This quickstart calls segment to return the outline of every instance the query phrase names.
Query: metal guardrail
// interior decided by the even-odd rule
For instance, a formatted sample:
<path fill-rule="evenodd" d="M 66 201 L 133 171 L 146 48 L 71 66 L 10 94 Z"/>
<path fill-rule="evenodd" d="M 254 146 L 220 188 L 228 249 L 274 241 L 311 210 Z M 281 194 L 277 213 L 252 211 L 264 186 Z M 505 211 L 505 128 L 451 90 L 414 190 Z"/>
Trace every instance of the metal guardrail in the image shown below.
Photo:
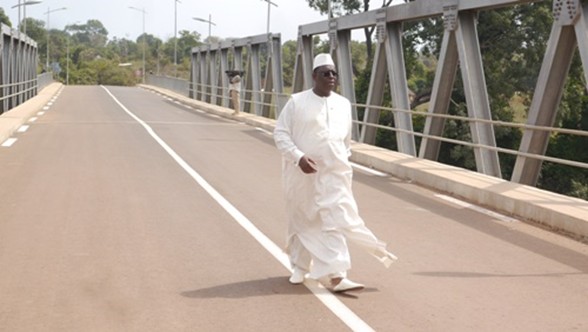
<path fill-rule="evenodd" d="M 38 75 L 37 78 L 37 91 L 40 91 L 47 86 L 53 82 L 54 82 L 53 75 L 54 74 L 50 72 L 48 73 L 43 73 Z"/>
<path fill-rule="evenodd" d="M 552 127 L 531 125 L 519 123 L 512 123 L 501 121 L 481 119 L 473 119 L 469 117 L 459 116 L 447 114 L 439 114 L 423 112 L 417 112 L 410 110 L 370 105 L 355 103 L 354 106 L 361 108 L 369 108 L 394 114 L 405 114 L 414 119 L 425 117 L 426 118 L 442 118 L 448 120 L 485 123 L 497 127 L 507 127 L 518 128 L 522 130 L 533 130 L 588 137 L 588 132 L 586 131 Z M 569 166 L 588 169 L 588 163 L 569 160 L 530 153 L 526 153 L 510 149 L 490 146 L 452 139 L 413 131 L 409 132 L 401 128 L 386 126 L 358 120 L 353 122 L 361 126 L 368 126 L 378 129 L 396 133 L 401 132 L 417 136 L 415 137 L 427 138 L 458 145 L 474 148 L 483 148 L 502 153 L 518 156 L 527 157 Z M 189 81 L 173 78 L 151 76 L 147 83 L 149 84 L 173 91 L 185 96 L 188 96 L 196 91 L 203 93 L 202 98 L 209 101 L 212 93 L 211 85 L 198 85 L 195 87 L 190 87 Z M 252 105 L 248 108 L 252 110 L 256 109 L 255 104 L 270 108 L 271 112 L 269 118 L 275 119 L 278 112 L 277 107 L 284 104 L 290 96 L 289 94 L 273 92 L 256 91 L 264 96 L 270 95 L 271 103 L 259 102 L 252 100 L 241 100 L 243 105 L 247 104 Z M 230 99 L 229 95 L 217 96 L 217 106 L 223 106 L 224 102 L 228 103 Z M 248 92 L 253 93 L 253 91 L 242 90 L 242 94 Z M 265 96 L 262 100 L 266 100 Z"/>
<path fill-rule="evenodd" d="M 472 148 L 478 172 L 501 178 L 499 153 L 517 156 L 511 181 L 536 187 L 541 164 L 545 161 L 586 169 L 588 165 L 584 160 L 576 161 L 546 156 L 548 137 L 554 133 L 587 137 L 586 131 L 555 128 L 556 114 L 573 53 L 578 49 L 584 68 L 584 78 L 588 79 L 588 6 L 579 0 L 553 0 L 554 21 L 526 124 L 509 123 L 493 120 L 477 33 L 477 11 L 517 5 L 528 5 L 542 0 L 422 0 L 392 7 L 300 26 L 297 55 L 294 71 L 293 92 L 311 87 L 310 68 L 312 60 L 314 35 L 327 33 L 331 44 L 331 52 L 336 57 L 341 80 L 340 92 L 351 101 L 354 109 L 354 139 L 362 143 L 375 144 L 376 132 L 380 130 L 390 131 L 397 137 L 398 152 L 438 161 L 441 142 Z M 402 53 L 402 22 L 440 16 L 444 21 L 443 42 L 436 71 L 428 112 L 416 112 L 410 109 L 405 66 Z M 351 67 L 350 46 L 350 30 L 367 26 L 377 27 L 377 41 L 366 105 L 357 103 Z M 229 105 L 226 82 L 219 85 L 217 65 L 213 52 L 216 47 L 207 47 L 194 53 L 201 56 L 192 62 L 193 76 L 188 91 L 189 96 L 198 100 L 225 107 Z M 265 91 L 258 85 L 248 84 L 241 94 L 244 111 L 274 119 L 289 96 L 280 92 Z M 448 114 L 452 89 L 459 66 L 463 78 L 468 114 L 467 118 Z M 517 127 L 524 133 L 518 151 L 497 146 L 494 130 L 498 127 Z M 448 120 L 468 123 L 472 137 L 472 141 L 461 141 L 443 136 L 443 125 Z M 390 108 L 382 106 L 387 76 L 393 103 Z M 381 112 L 388 113 L 394 120 L 394 127 L 381 125 L 379 121 Z M 425 117 L 423 132 L 415 132 L 413 123 Z M 236 46 L 227 44 L 218 46 L 221 52 Z M 358 119 L 358 108 L 364 108 L 363 119 Z M 252 52 L 253 62 L 257 63 L 259 54 Z M 226 60 L 226 53 L 221 58 L 221 66 Z M 261 73 L 255 71 L 251 76 L 259 77 Z M 420 148 L 417 152 L 417 138 L 420 139 Z M 562 15 L 563 7 L 570 15 Z M 260 114 L 259 109 L 271 109 Z"/>
<path fill-rule="evenodd" d="M 177 93 L 187 97 L 189 96 L 190 87 L 189 86 L 189 82 L 185 80 L 171 77 L 152 75 L 146 75 L 146 84 L 160 87 Z"/>
<path fill-rule="evenodd" d="M 192 65 L 190 81 L 193 86 L 202 88 L 205 90 L 192 89 L 190 97 L 213 104 L 229 107 L 228 99 L 222 98 L 226 93 L 229 84 L 227 70 L 245 70 L 241 81 L 242 91 L 242 98 L 254 100 L 254 103 L 244 103 L 242 110 L 266 117 L 270 116 L 271 110 L 263 105 L 271 103 L 268 99 L 272 97 L 268 94 L 262 95 L 259 91 L 275 91 L 279 93 L 283 92 L 282 46 L 280 34 L 269 34 L 260 35 L 223 41 L 213 44 L 205 45 L 193 48 L 191 60 Z M 266 63 L 265 79 L 262 79 L 261 64 L 261 57 L 265 48 Z M 252 110 L 248 107 L 256 107 Z"/>

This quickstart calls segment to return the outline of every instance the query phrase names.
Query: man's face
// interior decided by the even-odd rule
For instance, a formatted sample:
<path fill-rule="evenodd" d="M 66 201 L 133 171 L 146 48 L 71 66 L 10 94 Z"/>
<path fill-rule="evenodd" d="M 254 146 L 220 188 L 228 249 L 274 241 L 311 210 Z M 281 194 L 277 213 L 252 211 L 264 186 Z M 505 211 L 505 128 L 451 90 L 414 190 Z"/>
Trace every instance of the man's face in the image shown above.
<path fill-rule="evenodd" d="M 328 94 L 330 91 L 334 90 L 337 80 L 338 75 L 336 71 L 334 66 L 330 65 L 325 65 L 327 66 L 322 66 L 317 68 L 313 73 L 313 78 L 315 82 L 315 88 L 321 92 Z"/>

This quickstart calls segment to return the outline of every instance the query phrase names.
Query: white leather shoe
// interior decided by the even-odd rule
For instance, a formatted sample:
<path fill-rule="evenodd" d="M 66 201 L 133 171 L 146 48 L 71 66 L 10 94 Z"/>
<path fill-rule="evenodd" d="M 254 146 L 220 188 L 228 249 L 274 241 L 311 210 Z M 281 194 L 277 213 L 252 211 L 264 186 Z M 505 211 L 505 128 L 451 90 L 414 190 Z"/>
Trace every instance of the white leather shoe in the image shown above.
<path fill-rule="evenodd" d="M 293 272 L 290 278 L 289 277 L 289 282 L 292 284 L 301 284 L 304 282 L 305 278 L 307 272 L 304 270 L 297 267 L 294 267 Z"/>
<path fill-rule="evenodd" d="M 335 292 L 339 292 L 354 291 L 361 290 L 365 288 L 366 287 L 362 284 L 357 283 L 350 280 L 346 278 L 343 278 L 338 284 L 333 287 L 333 291 Z"/>

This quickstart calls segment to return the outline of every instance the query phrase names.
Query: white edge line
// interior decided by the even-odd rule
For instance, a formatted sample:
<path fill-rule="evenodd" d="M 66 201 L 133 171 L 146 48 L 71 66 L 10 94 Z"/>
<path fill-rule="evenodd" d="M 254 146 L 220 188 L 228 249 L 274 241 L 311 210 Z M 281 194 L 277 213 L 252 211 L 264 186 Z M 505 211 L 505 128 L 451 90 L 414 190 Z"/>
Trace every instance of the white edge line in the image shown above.
<path fill-rule="evenodd" d="M 4 147 L 11 147 L 17 140 L 17 138 L 9 138 L 7 139 L 3 142 L 1 146 Z"/>
<path fill-rule="evenodd" d="M 31 122 L 35 122 L 38 118 L 39 117 L 32 117 L 27 121 Z"/>
<path fill-rule="evenodd" d="M 501 221 L 510 223 L 513 222 L 518 222 L 519 220 L 506 216 L 472 204 L 459 200 L 455 198 L 440 194 L 436 194 L 435 196 L 442 199 L 455 204 L 481 213 L 497 219 Z"/>
<path fill-rule="evenodd" d="M 17 132 L 22 133 L 26 132 L 29 128 L 31 126 L 27 125 L 24 125 L 20 126 L 18 130 L 17 131 Z"/>
<path fill-rule="evenodd" d="M 126 108 L 106 87 L 101 86 L 125 112 L 143 126 L 150 135 L 196 182 L 224 209 L 268 251 L 273 256 L 285 267 L 292 272 L 287 255 L 238 210 L 217 191 L 179 156 L 173 149 L 154 132 L 152 128 Z M 354 331 L 373 331 L 373 329 L 346 306 L 335 296 L 323 288 L 308 280 L 304 283 L 313 294 L 329 309 L 350 328 Z"/>

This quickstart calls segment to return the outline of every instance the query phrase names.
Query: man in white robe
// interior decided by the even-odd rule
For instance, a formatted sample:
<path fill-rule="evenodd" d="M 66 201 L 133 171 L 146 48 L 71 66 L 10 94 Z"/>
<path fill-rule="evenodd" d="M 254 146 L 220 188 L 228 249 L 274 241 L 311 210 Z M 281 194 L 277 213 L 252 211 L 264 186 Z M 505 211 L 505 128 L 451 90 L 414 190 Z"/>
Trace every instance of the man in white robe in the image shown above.
<path fill-rule="evenodd" d="M 353 241 L 378 258 L 388 267 L 396 257 L 386 250 L 386 244 L 378 240 L 366 226 L 358 214 L 358 209 L 352 193 L 352 168 L 348 159 L 351 153 L 350 145 L 352 120 L 350 103 L 348 99 L 332 91 L 335 87 L 337 76 L 333 60 L 329 54 L 319 54 L 314 58 L 313 71 L 314 88 L 292 95 L 280 114 L 274 132 L 275 142 L 283 157 L 283 180 L 289 224 L 287 250 L 293 270 L 290 282 L 294 284 L 303 283 L 305 277 L 316 279 L 329 278 L 334 291 L 339 292 L 361 289 L 365 286 L 347 279 L 347 272 L 351 267 L 347 241 Z"/>

